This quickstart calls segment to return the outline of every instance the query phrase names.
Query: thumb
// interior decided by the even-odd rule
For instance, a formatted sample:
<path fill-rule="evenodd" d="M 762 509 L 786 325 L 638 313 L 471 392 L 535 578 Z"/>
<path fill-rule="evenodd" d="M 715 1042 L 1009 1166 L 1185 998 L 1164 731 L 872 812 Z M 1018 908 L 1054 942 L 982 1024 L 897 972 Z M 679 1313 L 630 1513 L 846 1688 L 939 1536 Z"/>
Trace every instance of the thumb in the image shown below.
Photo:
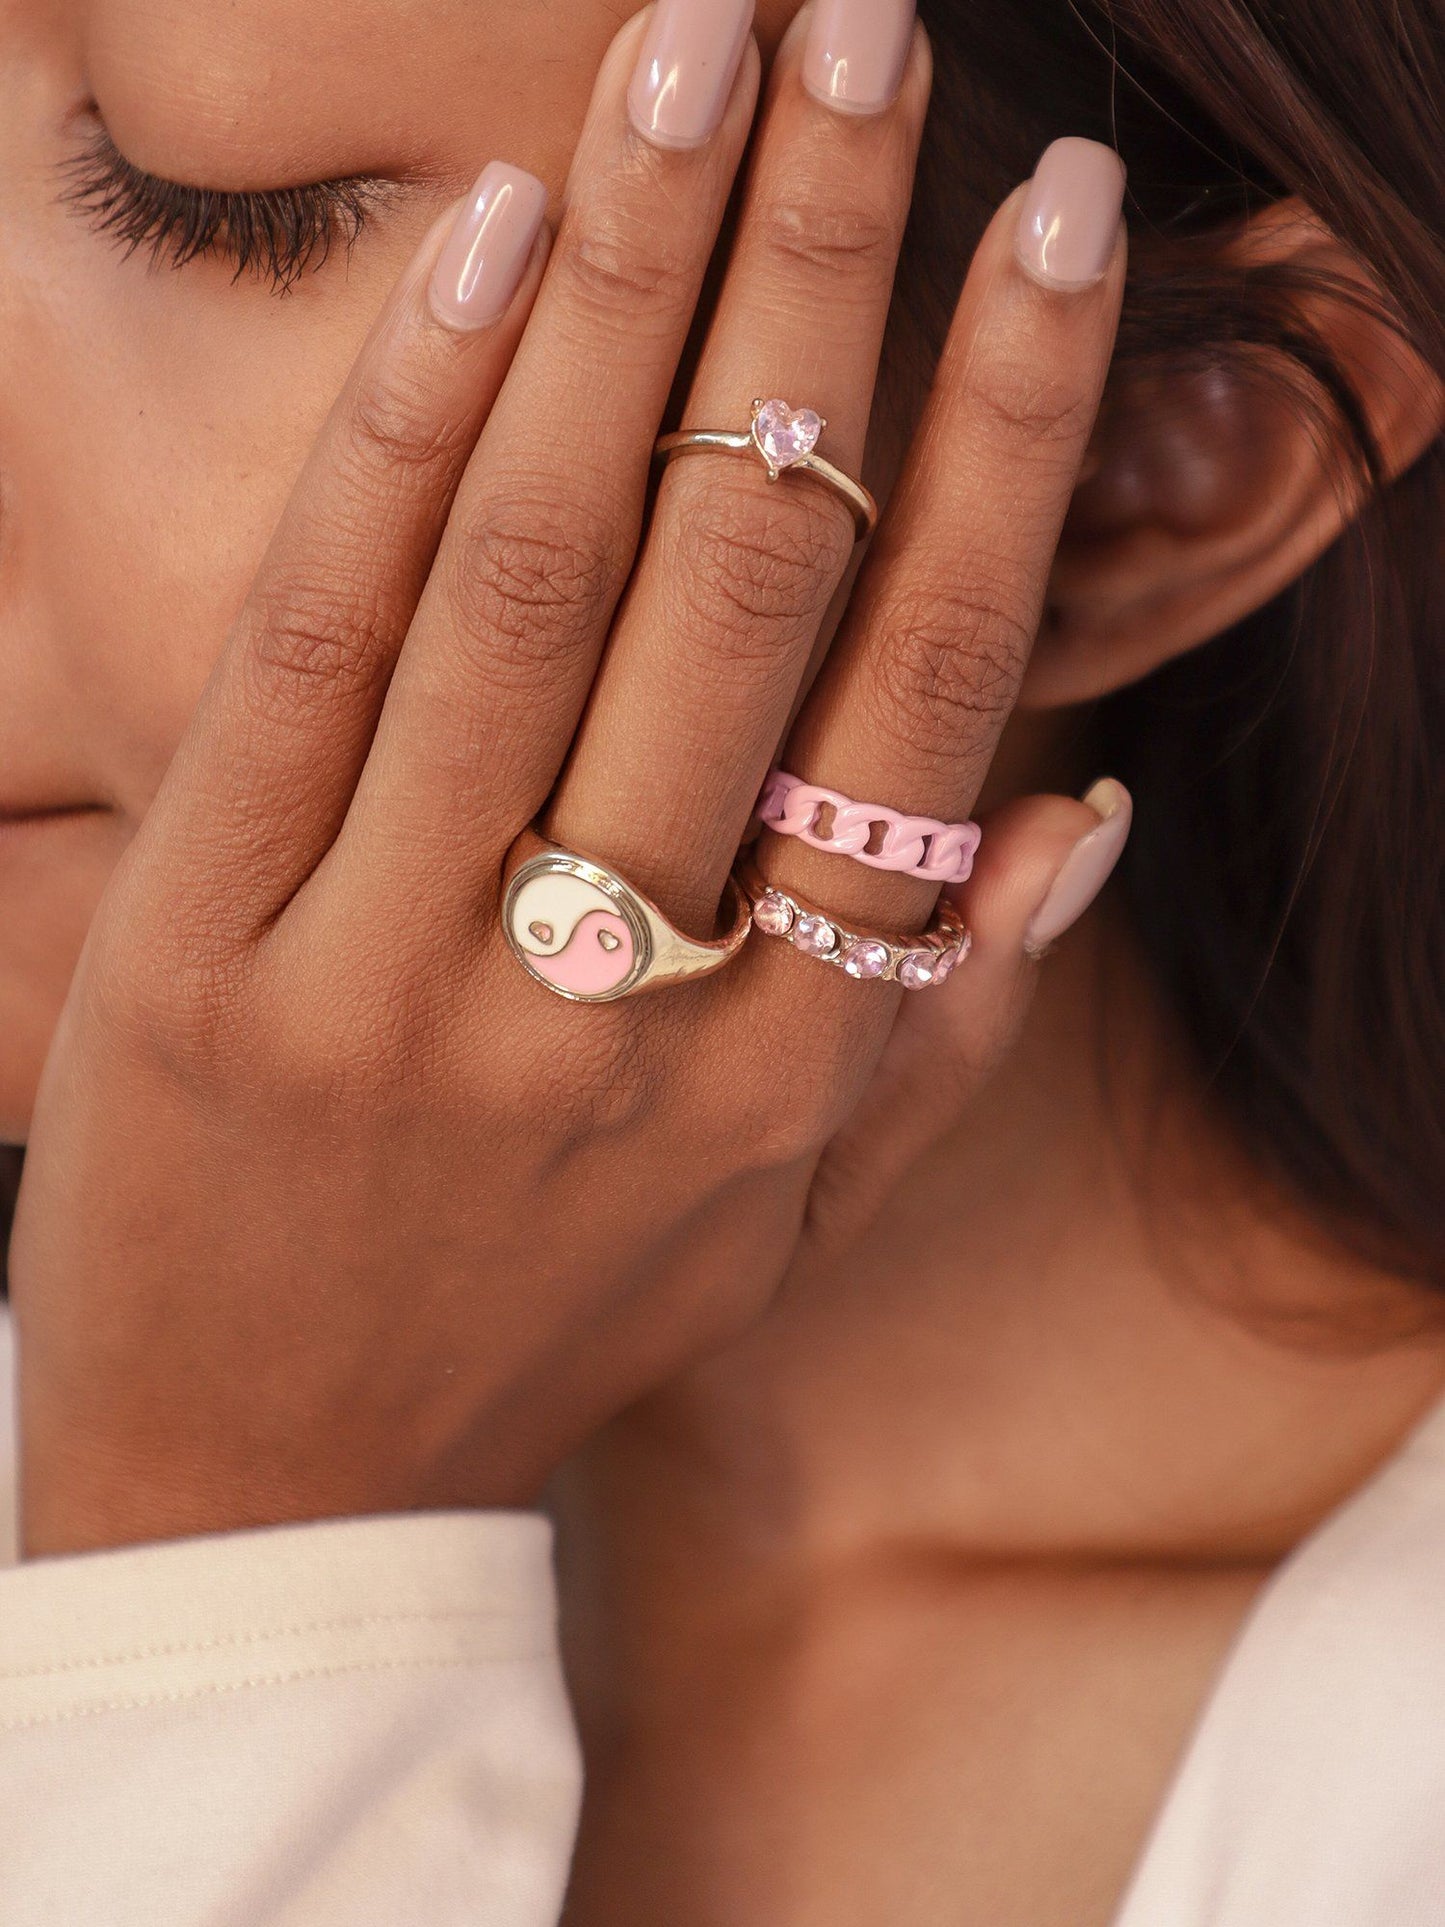
<path fill-rule="evenodd" d="M 1116 779 L 1105 777 L 1096 782 L 1079 801 L 1047 795 L 1016 799 L 989 817 L 972 877 L 952 893 L 963 910 L 973 936 L 973 978 L 1018 973 L 1021 958 L 1037 961 L 1079 920 L 1102 891 L 1124 851 L 1132 825 L 1133 805 L 1129 792 Z"/>

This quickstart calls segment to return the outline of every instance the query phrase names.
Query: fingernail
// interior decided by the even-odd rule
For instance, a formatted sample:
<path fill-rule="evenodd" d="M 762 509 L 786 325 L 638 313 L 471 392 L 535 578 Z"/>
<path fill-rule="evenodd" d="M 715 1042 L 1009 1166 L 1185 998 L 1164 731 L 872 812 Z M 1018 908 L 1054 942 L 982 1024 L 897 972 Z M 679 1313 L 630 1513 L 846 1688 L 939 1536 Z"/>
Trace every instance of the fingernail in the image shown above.
<path fill-rule="evenodd" d="M 754 0 L 657 0 L 628 98 L 631 117 L 639 132 L 658 146 L 683 149 L 701 146 L 714 134 L 722 122 L 751 29 Z"/>
<path fill-rule="evenodd" d="M 535 177 L 506 163 L 494 162 L 485 169 L 458 215 L 433 271 L 430 292 L 433 311 L 444 324 L 463 331 L 486 329 L 501 320 L 514 298 L 529 262 L 546 212 L 547 191 Z"/>
<path fill-rule="evenodd" d="M 1113 148 L 1084 138 L 1066 138 L 1055 141 L 1040 159 L 1021 209 L 1016 241 L 1017 256 L 1023 269 L 1048 287 L 1066 291 L 1094 284 L 1108 269 L 1116 245 L 1126 179 L 1124 164 Z"/>
<path fill-rule="evenodd" d="M 1134 805 L 1126 787 L 1110 777 L 1096 782 L 1081 800 L 1101 818 L 1099 826 L 1085 835 L 1067 856 L 1044 901 L 1031 920 L 1026 934 L 1025 949 L 1035 956 L 1056 941 L 1078 921 L 1098 896 L 1115 868 L 1129 839 Z"/>
<path fill-rule="evenodd" d="M 915 0 L 817 0 L 803 62 L 802 75 L 807 90 L 823 103 L 850 114 L 867 115 L 885 110 L 897 98 L 907 65 L 915 16 Z"/>

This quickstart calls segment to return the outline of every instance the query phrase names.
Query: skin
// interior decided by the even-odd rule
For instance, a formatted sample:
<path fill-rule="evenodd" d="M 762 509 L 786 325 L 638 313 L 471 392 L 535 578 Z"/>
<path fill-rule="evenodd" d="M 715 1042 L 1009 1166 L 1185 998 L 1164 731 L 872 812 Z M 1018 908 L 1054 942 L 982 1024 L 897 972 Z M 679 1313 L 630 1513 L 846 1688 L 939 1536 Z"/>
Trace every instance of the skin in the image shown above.
<path fill-rule="evenodd" d="M 826 1055 L 859 1052 L 859 1005 L 840 998 L 814 1042 L 832 1089 L 742 1214 L 691 1144 L 677 1180 L 703 1210 L 717 1305 L 677 1299 L 645 1218 L 628 1227 L 632 1273 L 656 1263 L 663 1289 L 579 1366 L 577 1303 L 455 1402 L 435 1402 L 414 1329 L 452 1358 L 496 1357 L 501 1300 L 474 1294 L 475 1276 L 518 1275 L 521 1247 L 476 1226 L 460 1295 L 403 1221 L 357 1318 L 318 1319 L 296 1248 L 372 1249 L 364 1217 L 315 1228 L 307 1134 L 273 1130 L 291 1092 L 254 1080 L 270 1018 L 318 994 L 288 963 L 246 1007 L 250 1028 L 183 1060 L 181 1082 L 225 1128 L 179 1129 L 173 1051 L 185 1015 L 136 975 L 137 958 L 176 963 L 175 926 L 213 942 L 217 904 L 273 915 L 295 878 L 236 874 L 224 836 L 236 717 L 214 700 L 159 820 L 150 808 L 228 633 L 245 638 L 261 556 L 384 301 L 436 218 L 494 153 L 562 188 L 602 54 L 625 9 L 431 5 L 400 51 L 393 13 L 253 3 L 239 9 L 0 0 L 0 344 L 10 377 L 0 407 L 0 757 L 9 807 L 89 806 L 0 831 L 0 1127 L 23 1139 L 81 942 L 122 851 L 132 852 L 72 1001 L 31 1166 L 16 1296 L 33 1334 L 25 1441 L 32 1549 L 49 1551 L 355 1508 L 526 1499 L 577 1438 L 665 1376 L 670 1382 L 604 1431 L 556 1484 L 574 1600 L 574 1668 L 594 1762 L 575 1917 L 863 1922 L 884 1916 L 1070 1924 L 1107 1918 L 1221 1652 L 1268 1572 L 1388 1453 L 1445 1380 L 1445 1355 L 1406 1290 L 1333 1252 L 1232 1150 L 1107 908 L 1053 958 L 1021 1044 L 997 1067 L 1029 991 L 1021 931 L 1088 817 L 1062 798 L 996 818 L 969 912 L 985 938 L 976 975 L 870 1046 L 854 1083 Z M 991 778 L 998 798 L 1075 784 L 1054 710 L 1104 683 L 1104 643 L 1122 636 L 1132 674 L 1266 598 L 1330 536 L 1327 487 L 1284 421 L 1265 423 L 1292 512 L 1232 489 L 1229 444 L 1201 408 L 1194 454 L 1225 505 L 1141 565 L 1136 521 L 1109 523 L 1109 474 L 1090 484 L 1110 534 L 1091 573 L 1065 548 L 1066 615 Z M 127 262 L 55 200 L 53 169 L 88 85 L 128 157 L 159 173 L 242 189 L 370 170 L 397 180 L 395 198 L 355 251 L 281 301 L 204 261 L 173 277 Z M 579 834 L 645 774 L 646 738 L 627 736 L 639 685 L 612 678 L 596 709 L 610 756 L 576 764 L 558 808 Z M 303 1412 L 350 1413 L 356 1374 L 374 1366 L 356 1327 L 406 1278 L 408 1326 L 366 1332 L 396 1377 L 395 1410 L 369 1408 L 319 1456 Z M 225 1372 L 237 1341 L 285 1350 L 293 1318 L 316 1370 L 258 1424 Z M 857 764 L 869 734 L 863 671 L 825 683 L 802 740 Z M 917 898 L 792 856 L 797 886 L 885 920 L 924 914 Z M 796 959 L 769 956 L 747 1010 L 785 1012 L 757 1068 L 797 1048 Z M 1396 366 L 1357 343 L 1394 466 L 1410 460 Z M 154 1354 L 203 1253 L 213 1294 L 190 1356 Z M 717 878 L 664 866 L 655 883 L 679 917 L 697 916 Z M 229 1295 L 212 1262 L 219 1223 L 253 1223 L 258 1194 L 271 1216 L 260 1246 L 235 1233 Z M 749 1335 L 717 1345 L 771 1300 L 777 1275 L 739 1261 L 768 1229 L 789 1289 Z M 259 1117 L 274 1140 L 249 1191 L 226 1183 L 228 1144 L 255 1141 Z M 176 919 L 179 848 L 216 881 L 195 920 Z M 968 804 L 994 745 L 982 736 L 956 743 L 955 806 Z M 524 1101 L 512 1084 L 455 1087 L 494 1127 Z M 353 1116 L 346 1194 L 365 1193 L 377 1152 Z M 609 852 L 624 869 L 659 860 L 617 821 Z M 867 401 L 845 393 L 827 412 L 860 446 Z M 113 1116 L 130 1115 L 144 1150 L 113 1158 Z M 793 8 L 769 6 L 758 24 L 770 54 Z M 156 1265 L 146 1226 L 160 1199 L 169 1245 Z M 857 792 L 891 794 L 889 770 L 862 770 Z M 811 1183 L 810 1235 L 784 1233 Z M 873 458 L 885 482 L 904 455 L 884 442 Z M 322 547 L 304 516 L 292 557 Z M 1261 517 L 1253 545 L 1227 516 Z"/>
<path fill-rule="evenodd" d="M 566 62 L 533 63 L 545 8 L 430 8 L 427 58 L 396 66 L 394 10 L 256 5 L 232 13 L 233 31 L 220 36 L 207 9 L 170 5 L 75 7 L 6 2 L 0 14 L 8 98 L 27 100 L 25 114 L 7 114 L 0 164 L 5 183 L 3 327 L 11 382 L 4 444 L 9 491 L 27 506 L 24 578 L 12 559 L 0 667 L 10 697 L 0 728 L 5 805 L 89 803 L 98 813 L 7 844 L 0 886 L 6 952 L 0 968 L 0 1138 L 23 1139 L 41 1064 L 84 932 L 115 862 L 144 817 L 304 460 L 385 296 L 428 227 L 495 151 L 561 185 L 602 51 L 628 9 L 589 4 L 574 10 Z M 306 282 L 283 303 L 254 281 L 233 287 L 225 262 L 197 262 L 184 277 L 146 273 L 58 205 L 56 168 L 75 148 L 87 77 L 129 159 L 170 178 L 244 189 L 376 169 L 398 177 L 394 206 L 341 271 Z M 363 43 L 378 49 L 373 68 L 354 58 Z"/>

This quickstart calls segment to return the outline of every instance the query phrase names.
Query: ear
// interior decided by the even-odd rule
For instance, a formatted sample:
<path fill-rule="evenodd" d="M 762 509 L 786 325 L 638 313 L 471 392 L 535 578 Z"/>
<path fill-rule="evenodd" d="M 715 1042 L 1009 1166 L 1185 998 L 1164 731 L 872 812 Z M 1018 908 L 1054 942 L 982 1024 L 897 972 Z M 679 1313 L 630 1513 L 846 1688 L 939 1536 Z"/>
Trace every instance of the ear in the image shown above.
<path fill-rule="evenodd" d="M 1164 662 L 1219 634 L 1281 593 L 1333 542 L 1362 504 L 1361 491 L 1275 363 L 1262 357 L 1191 377 L 1137 371 L 1123 376 L 1107 397 L 1051 581 L 1050 605 L 1024 692 L 1024 706 L 1038 709 L 1085 702 L 1146 675 Z M 1285 262 L 1318 278 L 1318 289 L 1296 303 L 1352 383 L 1389 477 L 1404 472 L 1445 429 L 1445 387 L 1388 322 L 1382 297 L 1358 261 L 1297 202 L 1287 200 L 1252 222 L 1234 255 L 1246 267 Z M 1341 296 L 1342 282 L 1358 299 Z"/>

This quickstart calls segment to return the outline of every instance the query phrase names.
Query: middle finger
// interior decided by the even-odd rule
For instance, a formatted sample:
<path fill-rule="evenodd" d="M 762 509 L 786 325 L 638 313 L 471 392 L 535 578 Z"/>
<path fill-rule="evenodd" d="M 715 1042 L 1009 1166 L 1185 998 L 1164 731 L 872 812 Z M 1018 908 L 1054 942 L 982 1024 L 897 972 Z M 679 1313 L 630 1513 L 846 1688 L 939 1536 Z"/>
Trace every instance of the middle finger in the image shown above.
<path fill-rule="evenodd" d="M 706 452 L 673 463 L 662 484 L 647 544 L 597 680 L 585 724 L 547 821 L 550 835 L 617 865 L 686 926 L 706 930 L 824 620 L 854 550 L 855 526 L 848 507 L 811 477 L 786 476 L 774 487 L 757 455 Z M 801 15 L 779 53 L 730 265 L 684 418 L 685 427 L 746 429 L 754 398 L 779 397 L 827 418 L 820 453 L 855 475 L 861 462 L 931 79 L 927 37 L 914 25 L 912 0 L 873 0 L 868 8 L 822 2 Z"/>

